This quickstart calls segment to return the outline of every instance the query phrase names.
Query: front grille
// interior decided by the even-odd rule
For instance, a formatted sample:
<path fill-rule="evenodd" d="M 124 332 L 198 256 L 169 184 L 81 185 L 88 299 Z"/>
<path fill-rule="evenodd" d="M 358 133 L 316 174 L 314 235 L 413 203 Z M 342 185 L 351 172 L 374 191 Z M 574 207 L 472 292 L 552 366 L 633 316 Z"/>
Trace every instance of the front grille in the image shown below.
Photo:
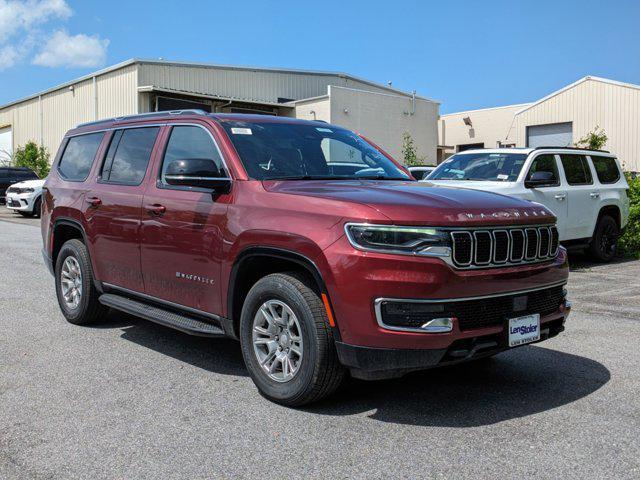
<path fill-rule="evenodd" d="M 540 226 L 536 227 L 519 227 L 511 228 L 467 230 L 457 230 L 451 232 L 453 251 L 452 257 L 454 265 L 459 268 L 473 268 L 513 264 L 530 263 L 552 259 L 556 256 L 559 244 L 558 232 L 556 226 Z"/>
<path fill-rule="evenodd" d="M 460 330 L 466 330 L 503 325 L 507 319 L 537 313 L 543 316 L 552 314 L 558 310 L 564 298 L 564 286 L 556 286 L 535 291 L 471 300 L 459 300 L 440 302 L 422 302 L 394 300 L 385 300 L 381 302 L 379 314 L 385 326 L 417 329 L 429 321 L 436 318 L 451 317 L 457 318 Z"/>

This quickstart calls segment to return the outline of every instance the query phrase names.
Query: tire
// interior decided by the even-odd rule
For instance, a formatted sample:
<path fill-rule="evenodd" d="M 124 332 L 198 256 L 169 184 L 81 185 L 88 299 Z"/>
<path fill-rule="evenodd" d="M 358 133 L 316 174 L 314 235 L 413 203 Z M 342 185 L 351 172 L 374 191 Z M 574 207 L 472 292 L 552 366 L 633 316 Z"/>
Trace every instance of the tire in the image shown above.
<path fill-rule="evenodd" d="M 41 212 L 41 197 L 39 197 L 35 200 L 32 212 L 31 215 L 37 218 L 40 218 Z"/>
<path fill-rule="evenodd" d="M 300 406 L 318 401 L 334 392 L 340 385 L 347 371 L 338 361 L 332 330 L 329 325 L 324 305 L 318 293 L 311 288 L 312 282 L 296 272 L 268 274 L 258 281 L 250 290 L 244 302 L 240 323 L 240 340 L 245 364 L 259 392 L 267 399 L 286 406 Z M 277 320 L 279 315 L 289 326 L 284 330 L 270 329 L 269 317 Z M 272 355 L 286 355 L 290 360 L 268 362 L 264 368 L 259 364 Z M 273 373 L 268 373 L 265 369 L 270 366 L 274 367 Z M 266 307 L 267 316 L 261 312 L 261 307 Z M 275 310 L 275 315 L 268 309 L 267 305 Z M 301 351 L 302 355 L 298 356 L 296 350 Z M 254 340 L 264 342 L 254 344 Z M 287 362 L 291 367 L 284 367 Z M 285 373 L 286 368 L 289 378 Z"/>
<path fill-rule="evenodd" d="M 616 243 L 620 233 L 620 229 L 615 219 L 608 215 L 604 215 L 600 217 L 595 229 L 589 248 L 590 255 L 595 261 L 603 263 L 609 262 L 615 257 L 616 251 Z"/>
<path fill-rule="evenodd" d="M 77 239 L 73 239 L 66 242 L 59 251 L 56 262 L 55 271 L 55 280 L 56 292 L 60 308 L 67 321 L 76 325 L 85 325 L 99 322 L 104 319 L 109 309 L 98 302 L 99 293 L 95 287 L 89 254 L 84 243 Z M 70 291 L 75 288 L 78 295 L 74 296 Z M 63 283 L 63 276 L 67 281 Z M 79 278 L 76 271 L 80 272 Z"/>

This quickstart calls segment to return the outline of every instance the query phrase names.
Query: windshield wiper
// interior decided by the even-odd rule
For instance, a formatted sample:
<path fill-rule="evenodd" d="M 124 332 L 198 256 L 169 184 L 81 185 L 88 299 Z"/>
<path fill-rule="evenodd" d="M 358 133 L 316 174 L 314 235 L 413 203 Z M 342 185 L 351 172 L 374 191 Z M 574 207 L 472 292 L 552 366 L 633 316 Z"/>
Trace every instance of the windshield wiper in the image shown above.
<path fill-rule="evenodd" d="M 369 176 L 362 176 L 352 177 L 353 179 L 364 180 L 410 180 L 409 178 L 399 177 L 390 177 L 382 175 L 373 175 Z"/>
<path fill-rule="evenodd" d="M 263 181 L 274 180 L 322 180 L 343 179 L 347 179 L 351 177 L 328 176 L 314 175 L 293 175 L 291 176 L 280 176 L 264 178 Z"/>

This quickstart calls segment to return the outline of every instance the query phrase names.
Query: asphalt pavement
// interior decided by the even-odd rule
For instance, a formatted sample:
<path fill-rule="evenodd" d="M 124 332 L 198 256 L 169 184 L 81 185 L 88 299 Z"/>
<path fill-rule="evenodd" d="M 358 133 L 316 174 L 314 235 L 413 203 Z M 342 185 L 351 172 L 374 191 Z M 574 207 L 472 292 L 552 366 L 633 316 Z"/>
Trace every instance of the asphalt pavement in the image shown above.
<path fill-rule="evenodd" d="M 238 343 L 230 340 L 196 338 L 116 312 L 103 326 L 79 327 L 68 324 L 58 310 L 52 279 L 41 260 L 39 221 L 0 213 L 0 479 L 54 479 L 303 478 L 640 478 L 640 262 L 623 262 L 602 266 L 575 259 L 569 289 L 574 308 L 565 333 L 542 344 L 515 349 L 488 361 L 414 374 L 399 380 L 372 383 L 350 381 L 338 394 L 312 407 L 296 410 L 274 405 L 260 396 L 246 373 Z"/>

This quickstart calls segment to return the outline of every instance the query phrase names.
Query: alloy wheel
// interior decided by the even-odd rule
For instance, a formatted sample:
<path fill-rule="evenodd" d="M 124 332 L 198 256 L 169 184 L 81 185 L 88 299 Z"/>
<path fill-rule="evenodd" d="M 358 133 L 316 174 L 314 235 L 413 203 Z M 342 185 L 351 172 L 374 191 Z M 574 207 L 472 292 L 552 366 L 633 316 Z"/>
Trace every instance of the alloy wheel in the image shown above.
<path fill-rule="evenodd" d="M 82 297 L 82 273 L 78 262 L 74 256 L 68 256 L 64 261 L 61 270 L 60 278 L 61 284 L 62 294 L 65 304 L 69 309 L 74 310 L 79 307 Z"/>
<path fill-rule="evenodd" d="M 301 327 L 298 318 L 289 306 L 280 300 L 271 299 L 263 303 L 256 313 L 253 320 L 252 334 L 253 350 L 260 366 L 269 378 L 277 382 L 287 382 L 294 378 L 300 369 L 303 357 L 303 344 Z"/>

